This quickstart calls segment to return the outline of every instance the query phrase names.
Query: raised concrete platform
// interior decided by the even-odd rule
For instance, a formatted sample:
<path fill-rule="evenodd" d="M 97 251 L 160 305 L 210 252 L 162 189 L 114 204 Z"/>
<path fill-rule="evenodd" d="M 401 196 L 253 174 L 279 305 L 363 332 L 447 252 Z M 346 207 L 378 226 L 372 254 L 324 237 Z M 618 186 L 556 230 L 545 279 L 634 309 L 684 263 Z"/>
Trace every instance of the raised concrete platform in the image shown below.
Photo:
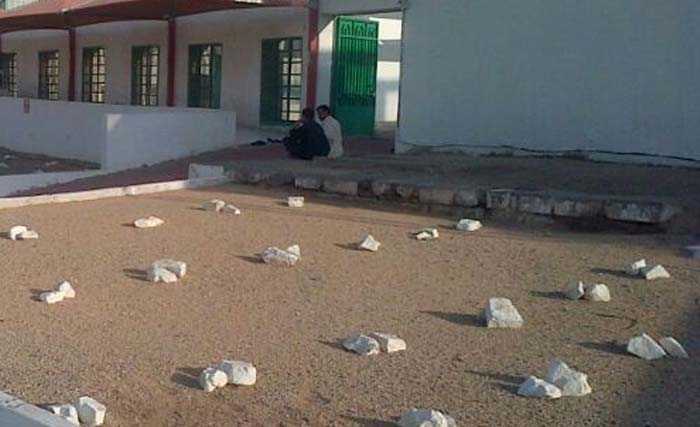
<path fill-rule="evenodd" d="M 443 154 L 419 156 L 404 155 L 355 157 L 337 160 L 319 159 L 312 162 L 289 160 L 229 163 L 226 167 L 228 175 L 234 182 L 275 186 L 292 185 L 300 189 L 349 196 L 366 197 L 418 204 L 451 207 L 459 211 L 476 211 L 527 214 L 576 219 L 600 219 L 613 222 L 660 225 L 667 223 L 681 214 L 697 215 L 700 209 L 700 170 L 692 169 L 609 164 L 567 159 L 483 158 Z"/>
<path fill-rule="evenodd" d="M 5 427 L 75 427 L 73 424 L 38 407 L 27 403 L 11 395 L 0 391 L 0 426 Z"/>

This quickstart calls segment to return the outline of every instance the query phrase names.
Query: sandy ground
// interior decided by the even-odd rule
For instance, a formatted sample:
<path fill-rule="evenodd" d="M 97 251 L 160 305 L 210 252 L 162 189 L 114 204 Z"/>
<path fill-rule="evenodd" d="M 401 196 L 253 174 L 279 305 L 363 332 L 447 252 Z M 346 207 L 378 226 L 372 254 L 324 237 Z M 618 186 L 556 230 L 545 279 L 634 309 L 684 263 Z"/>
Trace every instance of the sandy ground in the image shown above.
<path fill-rule="evenodd" d="M 438 408 L 454 416 L 460 426 L 697 426 L 700 418 L 700 286 L 700 263 L 677 255 L 678 242 L 669 237 L 577 233 L 553 229 L 521 229 L 491 224 L 476 234 L 463 234 L 443 228 L 439 242 L 417 242 L 408 233 L 427 225 L 449 226 L 454 219 L 368 209 L 368 205 L 317 198 L 299 211 L 280 205 L 284 193 L 231 186 L 212 189 L 0 211 L 0 229 L 21 223 L 39 230 L 42 239 L 31 242 L 0 241 L 0 388 L 35 404 L 68 401 L 87 394 L 108 405 L 108 427 L 344 426 L 385 427 L 410 406 Z M 541 374 L 548 361 L 558 356 L 590 375 L 593 395 L 547 402 L 520 398 L 513 392 L 525 374 Z M 199 389 L 194 378 L 201 369 L 225 357 L 253 361 L 258 367 L 258 385 L 248 388 L 228 387 L 209 394 Z M 658 337 L 672 334 L 685 344 L 692 359 L 649 362 L 621 353 L 610 343 L 643 331 Z M 339 350 L 337 340 L 361 331 L 388 331 L 406 338 L 409 348 L 405 353 L 365 358 Z M 476 315 L 492 296 L 510 297 L 527 320 L 523 330 L 491 330 L 481 327 Z M 554 293 L 573 280 L 608 283 L 614 298 L 610 304 L 564 301 Z M 190 273 L 181 284 L 151 284 L 143 281 L 143 271 L 151 261 L 168 256 L 188 262 Z M 674 279 L 651 283 L 618 275 L 616 268 L 641 256 L 667 266 Z M 282 246 L 300 243 L 304 260 L 292 269 L 259 264 L 252 256 L 269 244 Z M 62 277 L 74 282 L 78 298 L 50 307 L 31 299 L 37 292 L 50 288 Z M 245 211 L 240 218 L 197 210 L 200 203 L 216 196 L 234 202 Z M 377 254 L 354 251 L 346 246 L 370 232 L 385 244 Z M 139 231 L 125 224 L 152 213 L 166 219 L 166 226 Z"/>

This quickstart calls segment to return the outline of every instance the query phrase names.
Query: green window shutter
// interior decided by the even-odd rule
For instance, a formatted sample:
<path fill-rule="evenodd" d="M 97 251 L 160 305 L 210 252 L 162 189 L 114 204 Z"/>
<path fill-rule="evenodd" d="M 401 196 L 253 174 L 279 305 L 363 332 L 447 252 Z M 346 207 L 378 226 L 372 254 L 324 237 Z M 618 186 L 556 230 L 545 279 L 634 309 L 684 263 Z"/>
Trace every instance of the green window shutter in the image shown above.
<path fill-rule="evenodd" d="M 275 39 L 273 40 L 262 40 L 262 47 L 261 72 L 261 92 L 260 119 L 261 123 L 277 123 L 280 119 L 280 66 L 278 63 L 278 46 L 279 40 Z"/>
<path fill-rule="evenodd" d="M 222 49 L 221 45 L 213 45 L 211 50 L 212 54 L 211 63 L 211 99 L 209 107 L 211 108 L 218 109 L 221 107 L 221 96 L 222 74 Z"/>
<path fill-rule="evenodd" d="M 138 88 L 141 83 L 139 74 L 139 70 L 142 66 L 143 54 L 144 48 L 140 47 L 132 47 L 132 53 L 131 76 L 131 105 L 139 105 L 138 94 Z"/>
<path fill-rule="evenodd" d="M 201 52 L 201 46 L 193 45 L 189 47 L 188 76 L 188 107 L 200 107 L 200 98 L 199 75 Z"/>

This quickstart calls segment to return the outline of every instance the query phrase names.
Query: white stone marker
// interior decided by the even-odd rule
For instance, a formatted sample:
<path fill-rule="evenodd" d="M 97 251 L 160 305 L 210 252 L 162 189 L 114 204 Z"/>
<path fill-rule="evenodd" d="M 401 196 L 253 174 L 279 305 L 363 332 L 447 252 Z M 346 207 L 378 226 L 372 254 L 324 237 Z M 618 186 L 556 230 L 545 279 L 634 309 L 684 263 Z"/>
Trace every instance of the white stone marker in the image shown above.
<path fill-rule="evenodd" d="M 223 201 L 218 199 L 214 199 L 204 203 L 202 206 L 202 210 L 208 211 L 221 212 L 227 204 Z"/>
<path fill-rule="evenodd" d="M 629 265 L 625 268 L 625 272 L 629 275 L 634 276 L 640 275 L 641 274 L 641 270 L 647 266 L 646 261 L 645 259 L 641 259 L 637 261 L 636 261 Z"/>
<path fill-rule="evenodd" d="M 540 398 L 545 399 L 557 399 L 562 397 L 562 392 L 558 387 L 548 382 L 533 376 L 530 376 L 518 387 L 517 394 L 524 397 Z"/>
<path fill-rule="evenodd" d="M 593 284 L 595 285 L 590 285 L 585 288 L 585 298 L 590 301 L 595 302 L 609 302 L 611 299 L 609 288 L 603 284 Z"/>
<path fill-rule="evenodd" d="M 158 267 L 151 265 L 147 272 L 147 280 L 150 282 L 157 283 L 161 282 L 166 283 L 174 283 L 178 281 L 178 278 L 176 274 L 164 268 Z"/>
<path fill-rule="evenodd" d="M 378 332 L 374 332 L 370 334 L 370 337 L 376 340 L 380 345 L 381 350 L 386 353 L 391 353 L 406 350 L 407 346 L 405 341 L 397 336 L 396 335 Z"/>
<path fill-rule="evenodd" d="M 671 277 L 668 271 L 661 265 L 655 265 L 651 266 L 648 266 L 642 269 L 641 273 L 645 278 L 646 280 L 650 281 L 660 279 L 667 279 Z"/>
<path fill-rule="evenodd" d="M 629 340 L 627 347 L 628 352 L 645 360 L 649 361 L 662 358 L 666 356 L 666 351 L 647 334 L 643 334 L 635 337 Z"/>
<path fill-rule="evenodd" d="M 684 348 L 677 340 L 672 337 L 664 337 L 658 342 L 661 346 L 668 354 L 670 356 L 674 358 L 682 358 L 686 359 L 690 357 Z"/>
<path fill-rule="evenodd" d="M 294 208 L 300 208 L 304 207 L 305 202 L 305 198 L 300 196 L 290 196 L 292 197 L 288 197 L 287 202 L 288 202 L 288 206 Z"/>
<path fill-rule="evenodd" d="M 367 235 L 357 246 L 358 250 L 363 250 L 373 252 L 377 252 L 382 244 L 376 240 L 372 235 Z"/>
<path fill-rule="evenodd" d="M 25 226 L 14 226 L 9 230 L 8 235 L 9 238 L 14 241 L 21 240 L 30 240 L 37 239 L 40 237 L 36 231 L 29 229 Z"/>
<path fill-rule="evenodd" d="M 106 408 L 104 405 L 89 397 L 80 397 L 76 405 L 75 404 L 80 421 L 84 426 L 93 427 L 101 426 L 104 422 L 106 412 Z"/>
<path fill-rule="evenodd" d="M 522 317 L 509 299 L 503 298 L 491 298 L 485 311 L 484 314 L 485 321 L 488 328 L 521 328 L 524 322 Z"/>
<path fill-rule="evenodd" d="M 217 388 L 225 387 L 228 383 L 228 378 L 225 372 L 219 369 L 210 367 L 202 371 L 199 378 L 199 382 L 201 387 L 207 392 L 211 392 Z"/>
<path fill-rule="evenodd" d="M 439 233 L 438 229 L 434 228 L 425 228 L 414 234 L 417 240 L 422 241 L 428 241 L 435 240 L 439 238 Z"/>
<path fill-rule="evenodd" d="M 50 405 L 46 408 L 55 415 L 56 415 L 77 426 L 81 425 L 80 424 L 77 410 L 74 405 L 70 404 L 57 404 L 55 405 Z"/>
<path fill-rule="evenodd" d="M 52 291 L 48 292 L 41 293 L 39 297 L 41 301 L 46 303 L 50 305 L 63 301 L 65 297 L 64 293 L 60 291 Z"/>
<path fill-rule="evenodd" d="M 155 216 L 150 216 L 147 218 L 143 218 L 135 220 L 133 224 L 135 228 L 143 229 L 159 227 L 166 222 Z"/>
<path fill-rule="evenodd" d="M 187 271 L 187 266 L 185 262 L 173 260 L 174 259 L 163 259 L 155 261 L 152 265 L 153 267 L 167 270 L 176 275 L 180 279 L 186 275 Z"/>
<path fill-rule="evenodd" d="M 218 364 L 218 369 L 226 374 L 228 384 L 231 384 L 241 386 L 251 386 L 255 384 L 257 371 L 255 366 L 250 363 L 242 361 L 224 360 Z"/>
<path fill-rule="evenodd" d="M 375 339 L 365 335 L 356 335 L 345 340 L 343 343 L 344 348 L 355 353 L 366 356 L 378 354 L 380 351 L 380 346 L 379 342 Z"/>
<path fill-rule="evenodd" d="M 227 204 L 223 209 L 223 213 L 225 213 L 235 215 L 241 215 L 241 210 L 235 206 L 231 204 Z"/>
<path fill-rule="evenodd" d="M 267 264 L 289 266 L 289 267 L 293 266 L 300 260 L 300 256 L 295 253 L 291 252 L 287 250 L 282 250 L 276 247 L 268 247 L 258 256 Z M 295 250 L 292 246 L 290 249 Z"/>
<path fill-rule="evenodd" d="M 300 246 L 297 244 L 291 246 L 286 249 L 286 252 L 290 253 L 296 256 L 300 259 L 301 259 L 301 253 Z"/>
<path fill-rule="evenodd" d="M 65 299 L 66 298 L 71 299 L 75 298 L 76 294 L 74 289 L 71 284 L 67 281 L 64 280 L 57 284 L 55 288 L 55 291 L 64 293 L 63 294 Z"/>
<path fill-rule="evenodd" d="M 462 231 L 473 232 L 478 230 L 482 228 L 483 224 L 478 220 L 466 219 L 462 219 L 457 223 L 456 228 L 457 230 Z"/>
<path fill-rule="evenodd" d="M 593 391 L 588 383 L 588 375 L 570 368 L 563 361 L 555 360 L 547 368 L 544 380 L 558 387 L 561 391 L 561 396 L 572 396 L 579 397 L 589 394 Z"/>
<path fill-rule="evenodd" d="M 412 408 L 403 414 L 398 422 L 399 427 L 457 427 L 456 423 L 453 418 L 438 411 L 429 409 L 420 409 Z"/>
<path fill-rule="evenodd" d="M 585 287 L 583 282 L 579 282 L 573 284 L 563 292 L 566 298 L 572 300 L 578 300 L 585 296 Z"/>

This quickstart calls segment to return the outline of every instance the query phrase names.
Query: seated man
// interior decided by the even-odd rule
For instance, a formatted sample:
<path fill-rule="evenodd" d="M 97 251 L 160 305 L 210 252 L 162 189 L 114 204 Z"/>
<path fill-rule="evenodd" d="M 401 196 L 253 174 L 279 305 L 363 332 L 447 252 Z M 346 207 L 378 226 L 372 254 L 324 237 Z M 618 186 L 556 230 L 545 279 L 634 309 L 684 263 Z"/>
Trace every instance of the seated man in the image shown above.
<path fill-rule="evenodd" d="M 315 122 L 315 115 L 313 109 L 307 108 L 302 111 L 302 118 L 294 127 L 290 132 L 289 137 L 284 139 L 284 144 L 289 154 L 293 157 L 307 160 L 311 160 L 315 157 L 327 156 L 330 150 L 329 144 L 323 130 L 319 124 Z"/>
<path fill-rule="evenodd" d="M 332 116 L 330 108 L 326 105 L 322 105 L 317 108 L 317 111 L 321 126 L 323 129 L 330 146 L 330 152 L 328 156 L 330 158 L 337 158 L 342 157 L 344 152 L 342 131 L 340 123 Z"/>

